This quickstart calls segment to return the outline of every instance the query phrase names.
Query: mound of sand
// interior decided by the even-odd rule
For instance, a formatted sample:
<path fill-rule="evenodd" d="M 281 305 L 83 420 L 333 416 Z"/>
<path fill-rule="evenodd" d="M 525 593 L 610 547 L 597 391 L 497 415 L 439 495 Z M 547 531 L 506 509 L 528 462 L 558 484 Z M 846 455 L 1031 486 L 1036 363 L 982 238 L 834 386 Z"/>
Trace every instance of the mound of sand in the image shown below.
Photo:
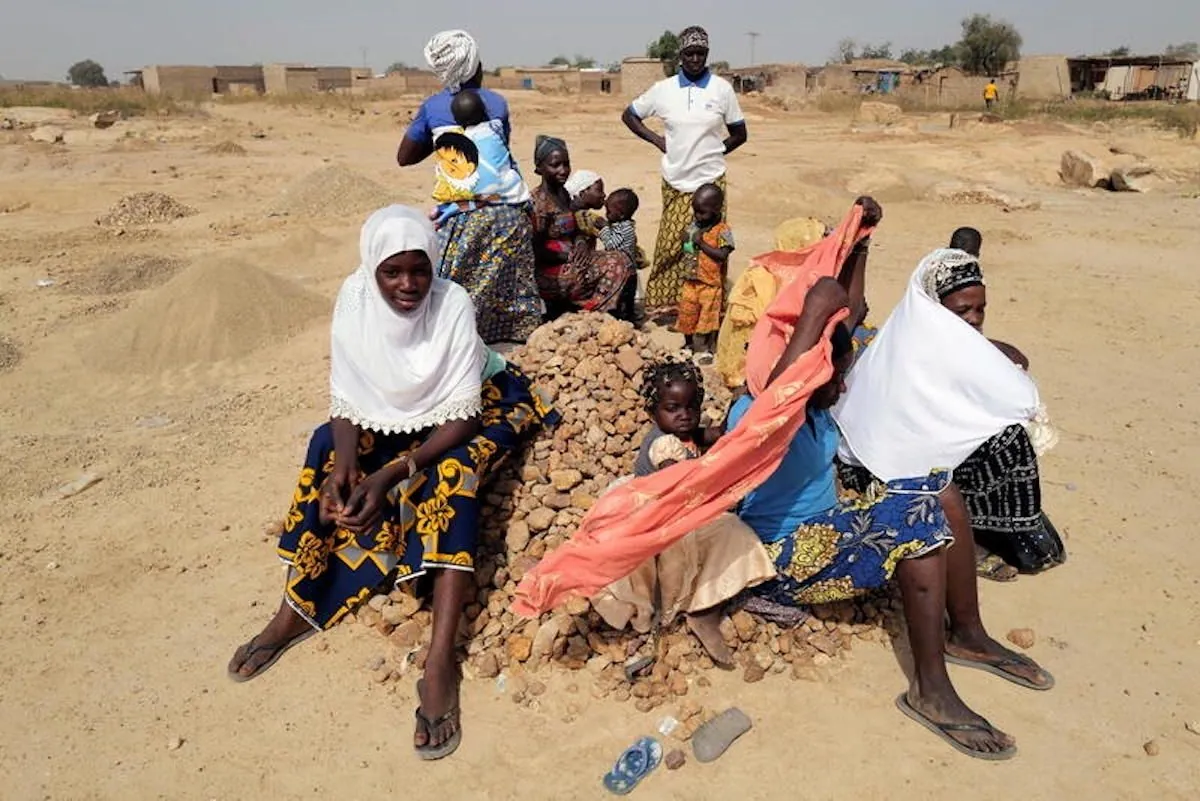
<path fill-rule="evenodd" d="M 97 224 L 106 227 L 117 227 L 147 225 L 169 222 L 196 214 L 196 210 L 180 203 L 169 195 L 157 192 L 144 192 L 128 195 L 122 198 L 103 216 L 97 219 Z"/>
<path fill-rule="evenodd" d="M 182 268 L 184 263 L 177 260 L 159 256 L 138 255 L 101 261 L 72 273 L 67 289 L 72 293 L 86 295 L 117 294 L 152 288 L 164 284 Z"/>
<path fill-rule="evenodd" d="M 242 156 L 247 154 L 246 149 L 239 144 L 229 140 L 225 140 L 207 149 L 208 154 L 217 155 Z"/>
<path fill-rule="evenodd" d="M 798 251 L 821 240 L 825 235 L 826 226 L 822 221 L 811 217 L 787 219 L 776 227 L 774 237 L 776 250 L 793 251 Z"/>
<path fill-rule="evenodd" d="M 332 304 L 290 281 L 235 259 L 213 258 L 194 263 L 163 286 L 139 298 L 133 306 L 104 322 L 82 345 L 83 355 L 90 365 L 111 372 L 156 373 L 193 365 L 241 357 L 270 343 L 279 342 L 314 323 L 326 321 Z"/>
<path fill-rule="evenodd" d="M 285 190 L 275 204 L 272 211 L 296 217 L 341 217 L 366 213 L 388 204 L 392 199 L 384 187 L 360 174 L 339 166 L 329 166 L 320 169 L 300 179 Z"/>
<path fill-rule="evenodd" d="M 6 337 L 0 335 L 0 373 L 5 372 L 15 367 L 21 361 L 21 353 L 17 345 Z"/>

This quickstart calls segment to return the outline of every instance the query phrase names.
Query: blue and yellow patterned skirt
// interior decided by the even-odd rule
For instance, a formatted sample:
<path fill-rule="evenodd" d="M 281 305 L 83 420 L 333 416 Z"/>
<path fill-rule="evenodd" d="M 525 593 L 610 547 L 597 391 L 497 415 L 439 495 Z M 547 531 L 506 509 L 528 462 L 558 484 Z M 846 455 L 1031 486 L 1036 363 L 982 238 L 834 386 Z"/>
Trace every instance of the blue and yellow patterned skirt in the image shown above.
<path fill-rule="evenodd" d="M 801 524 L 792 536 L 764 545 L 778 572 L 778 577 L 750 591 L 774 603 L 793 606 L 827 603 L 849 599 L 884 586 L 892 577 L 900 560 L 921 556 L 954 541 L 937 495 L 951 482 L 949 472 L 937 472 L 924 479 L 897 480 L 886 484 L 877 481 L 854 497 L 843 497 L 835 508 Z"/>
<path fill-rule="evenodd" d="M 470 442 L 445 453 L 437 463 L 389 491 L 381 526 L 372 532 L 358 535 L 319 520 L 319 498 L 322 485 L 333 472 L 335 457 L 331 424 L 326 423 L 314 431 L 277 552 L 289 566 L 284 595 L 289 605 L 315 627 L 329 628 L 369 597 L 393 574 L 397 583 L 419 577 L 432 568 L 472 571 L 479 536 L 480 486 L 501 461 L 541 427 L 557 423 L 558 414 L 517 368 L 511 366 L 483 383 L 482 429 Z M 430 432 L 386 435 L 363 430 L 358 443 L 358 463 L 360 479 L 416 449 Z"/>

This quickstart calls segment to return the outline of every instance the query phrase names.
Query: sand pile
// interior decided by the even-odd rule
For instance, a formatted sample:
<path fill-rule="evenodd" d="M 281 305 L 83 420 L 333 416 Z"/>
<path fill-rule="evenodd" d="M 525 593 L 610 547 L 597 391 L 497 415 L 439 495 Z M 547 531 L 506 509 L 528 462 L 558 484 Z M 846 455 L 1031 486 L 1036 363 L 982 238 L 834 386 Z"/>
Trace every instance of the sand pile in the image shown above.
<path fill-rule="evenodd" d="M 90 295 L 126 293 L 160 286 L 171 278 L 182 268 L 184 263 L 178 260 L 160 256 L 137 255 L 101 261 L 72 273 L 65 288 L 76 294 Z"/>
<path fill-rule="evenodd" d="M 225 140 L 207 149 L 207 153 L 212 155 L 227 156 L 243 156 L 247 154 L 246 148 L 235 142 L 230 140 Z"/>
<path fill-rule="evenodd" d="M 104 215 L 96 220 L 98 225 L 115 228 L 156 224 L 169 222 L 196 214 L 196 210 L 182 204 L 170 196 L 159 192 L 143 192 L 129 195 L 122 198 Z"/>
<path fill-rule="evenodd" d="M 461 638 L 467 649 L 466 673 L 473 677 L 515 679 L 514 702 L 527 701 L 525 678 L 529 672 L 551 667 L 579 672 L 592 683 L 592 695 L 633 701 L 639 710 L 648 711 L 688 692 L 692 683 L 708 684 L 702 673 L 714 666 L 696 641 L 678 625 L 660 631 L 658 638 L 611 630 L 582 598 L 538 620 L 524 620 L 509 612 L 517 582 L 546 554 L 565 542 L 602 491 L 617 477 L 631 472 L 634 453 L 650 424 L 638 393 L 644 364 L 667 353 L 628 325 L 600 314 L 569 315 L 541 328 L 510 357 L 552 394 L 564 420 L 556 430 L 543 434 L 516 463 L 501 472 L 485 496 L 483 541 L 477 563 L 478 596 L 468 608 Z M 759 681 L 769 673 L 788 673 L 798 679 L 821 680 L 826 666 L 856 638 L 876 640 L 887 636 L 879 627 L 892 615 L 890 598 L 877 598 L 862 603 L 827 606 L 795 629 L 784 629 L 739 610 L 722 627 L 727 642 L 735 649 L 745 681 Z M 393 647 L 382 671 L 384 680 L 423 665 L 429 636 L 429 613 L 402 590 L 375 597 L 357 612 L 356 620 L 385 634 Z M 706 369 L 706 417 L 722 420 L 730 397 L 715 372 Z M 639 657 L 644 664 L 629 678 L 627 671 Z"/>
<path fill-rule="evenodd" d="M 357 173 L 340 166 L 329 166 L 320 169 L 300 179 L 285 190 L 275 204 L 272 211 L 296 217 L 340 217 L 364 214 L 393 202 L 391 196 L 381 185 Z"/>
<path fill-rule="evenodd" d="M 133 306 L 108 320 L 83 343 L 83 352 L 90 365 L 114 372 L 160 372 L 190 365 L 240 357 L 268 344 L 283 340 L 313 323 L 327 321 L 332 304 L 292 282 L 235 259 L 213 258 L 195 263 L 161 287 L 139 298 Z"/>

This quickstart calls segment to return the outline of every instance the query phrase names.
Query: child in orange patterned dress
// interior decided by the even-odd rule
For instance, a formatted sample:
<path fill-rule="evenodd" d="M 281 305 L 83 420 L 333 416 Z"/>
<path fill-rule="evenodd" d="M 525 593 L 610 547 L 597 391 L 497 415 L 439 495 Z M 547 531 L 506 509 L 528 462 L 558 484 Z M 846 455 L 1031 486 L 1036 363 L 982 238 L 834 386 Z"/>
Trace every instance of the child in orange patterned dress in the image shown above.
<path fill-rule="evenodd" d="M 715 184 L 709 183 L 701 186 L 693 195 L 694 221 L 684 235 L 683 249 L 691 265 L 691 271 L 682 284 L 678 307 L 676 330 L 685 336 L 686 345 L 693 353 L 702 354 L 702 358 L 711 361 L 721 323 L 729 258 L 735 247 L 732 230 L 722 218 L 724 191 Z"/>

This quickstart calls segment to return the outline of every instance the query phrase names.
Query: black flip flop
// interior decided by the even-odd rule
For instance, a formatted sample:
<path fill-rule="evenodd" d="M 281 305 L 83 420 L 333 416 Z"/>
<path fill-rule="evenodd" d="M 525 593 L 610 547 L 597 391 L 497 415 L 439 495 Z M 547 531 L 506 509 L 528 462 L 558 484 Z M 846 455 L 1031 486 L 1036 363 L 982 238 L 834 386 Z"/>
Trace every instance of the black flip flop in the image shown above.
<path fill-rule="evenodd" d="M 413 746 L 420 759 L 427 761 L 439 760 L 449 756 L 455 752 L 461 743 L 462 737 L 462 727 L 460 717 L 460 703 L 456 702 L 447 712 L 435 719 L 431 720 L 422 712 L 420 706 L 421 690 L 423 683 L 423 679 L 417 682 L 418 706 L 415 710 L 415 717 L 418 724 L 425 728 L 427 737 L 431 738 L 433 732 L 452 719 L 455 723 L 455 732 L 445 741 L 437 746 Z"/>
<path fill-rule="evenodd" d="M 989 761 L 1003 761 L 1011 759 L 1018 753 L 1015 745 L 998 752 L 977 751 L 968 747 L 952 737 L 950 732 L 982 732 L 995 735 L 997 731 L 988 721 L 981 719 L 982 723 L 976 724 L 937 723 L 916 710 L 908 701 L 906 692 L 896 698 L 896 706 L 908 717 L 938 736 L 961 753 L 979 759 Z"/>
<path fill-rule="evenodd" d="M 262 651 L 274 651 L 271 657 L 260 665 L 249 675 L 243 675 L 236 670 L 230 669 L 227 672 L 230 679 L 239 683 L 243 683 L 260 675 L 276 663 L 288 650 L 320 632 L 315 629 L 311 629 L 296 636 L 285 642 L 262 645 L 256 644 L 259 635 L 254 636 L 241 648 L 249 648 L 242 661 L 242 666 L 255 654 Z"/>
<path fill-rule="evenodd" d="M 1037 691 L 1046 691 L 1052 689 L 1055 685 L 1055 680 L 1052 674 L 1039 666 L 1034 665 L 1048 678 L 1048 684 L 1040 685 L 1022 677 L 1005 670 L 1004 667 L 1011 667 L 1021 665 L 1025 666 L 1029 664 L 1020 658 L 1006 657 L 988 661 L 971 660 L 946 653 L 944 658 L 947 663 L 985 671 L 1025 688 Z"/>

